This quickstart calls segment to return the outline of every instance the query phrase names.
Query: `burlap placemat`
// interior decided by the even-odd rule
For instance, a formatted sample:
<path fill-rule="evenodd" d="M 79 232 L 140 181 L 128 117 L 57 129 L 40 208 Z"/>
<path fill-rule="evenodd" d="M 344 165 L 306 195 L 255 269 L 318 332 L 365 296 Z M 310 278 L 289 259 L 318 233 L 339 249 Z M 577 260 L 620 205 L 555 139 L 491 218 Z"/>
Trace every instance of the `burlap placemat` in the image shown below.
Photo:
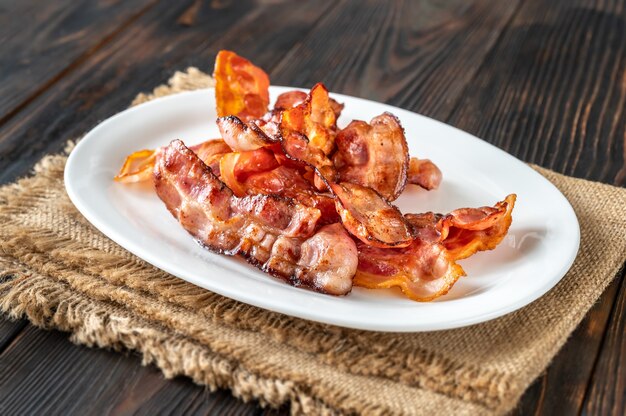
<path fill-rule="evenodd" d="M 13 317 L 25 317 L 38 326 L 71 332 L 71 340 L 84 345 L 134 350 L 142 354 L 144 363 L 154 363 L 169 377 L 183 374 L 210 388 L 226 387 L 243 400 L 257 399 L 264 405 L 279 406 L 289 401 L 293 413 L 444 414 L 501 414 L 512 409 L 527 386 L 541 373 L 621 267 L 626 257 L 626 189 L 570 178 L 537 167 L 538 171 L 556 185 L 571 202 L 581 223 L 581 250 L 570 272 L 552 291 L 527 307 L 493 321 L 456 330 L 411 334 L 365 332 L 310 322 L 255 308 L 203 290 L 158 270 L 118 246 L 92 227 L 75 209 L 64 191 L 63 176 L 66 155 L 46 156 L 36 167 L 33 176 L 0 188 L 0 310 Z M 137 102 L 183 90 L 209 86 L 212 78 L 192 68 L 185 73 L 178 73 L 167 86 L 158 87 L 152 95 L 139 95 Z"/>

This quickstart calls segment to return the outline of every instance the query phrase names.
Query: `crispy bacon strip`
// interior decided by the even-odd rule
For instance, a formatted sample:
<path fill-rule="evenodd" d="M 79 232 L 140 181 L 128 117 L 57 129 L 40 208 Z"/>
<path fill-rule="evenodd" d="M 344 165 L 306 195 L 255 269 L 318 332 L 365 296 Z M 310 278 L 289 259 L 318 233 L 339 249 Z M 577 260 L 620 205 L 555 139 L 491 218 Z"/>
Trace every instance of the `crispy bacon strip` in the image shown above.
<path fill-rule="evenodd" d="M 406 296 L 415 301 L 423 302 L 432 300 L 447 293 L 458 279 L 466 274 L 460 265 L 456 264 L 443 245 L 437 242 L 432 242 L 416 239 L 409 246 L 402 248 L 380 248 L 358 243 L 359 260 L 358 268 L 354 280 L 354 285 L 374 289 L 399 287 Z"/>
<path fill-rule="evenodd" d="M 152 170 L 154 165 L 155 151 L 153 150 L 144 149 L 144 150 L 137 151 L 127 156 L 119 172 L 114 178 L 115 181 L 126 183 L 141 182 L 149 179 L 152 175 Z"/>
<path fill-rule="evenodd" d="M 118 174 L 114 179 L 119 182 L 126 183 L 142 182 L 151 179 L 155 160 L 155 150 L 142 150 L 133 153 L 127 157 L 123 165 Z M 228 145 L 221 139 L 213 139 L 190 147 L 199 156 L 201 160 L 212 168 L 219 174 L 219 159 L 222 155 L 231 151 Z"/>
<path fill-rule="evenodd" d="M 292 108 L 297 106 L 305 101 L 308 97 L 307 93 L 298 90 L 294 90 L 279 95 L 274 106 L 274 110 L 284 110 Z M 339 103 L 334 99 L 329 97 L 329 106 L 333 111 L 335 115 L 335 119 L 338 119 L 345 105 Z"/>
<path fill-rule="evenodd" d="M 336 115 L 326 88 L 322 83 L 318 83 L 311 90 L 304 101 L 296 106 L 282 111 L 280 126 L 280 138 L 285 154 L 291 158 L 305 162 L 315 168 L 320 176 L 315 178 L 314 183 L 318 190 L 326 190 L 326 181 L 335 181 L 337 176 L 333 163 L 328 156 L 335 147 L 336 125 Z"/>
<path fill-rule="evenodd" d="M 420 159 L 413 157 L 410 160 L 408 174 L 408 183 L 417 185 L 427 190 L 432 190 L 438 188 L 442 180 L 442 174 L 440 170 L 433 162 L 428 159 Z"/>
<path fill-rule="evenodd" d="M 384 199 L 372 189 L 353 183 L 346 182 L 338 184 L 330 184 L 331 189 L 336 198 L 336 208 L 346 229 L 353 235 L 369 246 L 384 248 L 395 247 L 405 247 L 413 243 L 413 231 L 411 226 L 399 210 Z"/>
<path fill-rule="evenodd" d="M 504 200 L 497 203 L 492 207 L 468 208 L 457 209 L 446 215 L 430 213 L 418 214 L 409 214 L 405 216 L 414 228 L 418 238 L 441 242 L 454 260 L 460 260 L 471 256 L 476 252 L 494 249 L 502 240 L 508 231 L 512 220 L 512 213 L 516 199 L 516 194 L 510 194 Z"/>
<path fill-rule="evenodd" d="M 409 168 L 409 158 L 408 147 L 402 126 L 399 121 L 393 114 L 386 112 L 370 120 L 370 124 L 363 121 L 355 120 L 337 134 L 336 140 L 337 148 L 333 159 L 341 180 L 345 182 L 351 182 L 372 188 L 389 201 L 395 200 L 405 188 L 407 181 L 407 172 Z"/>
<path fill-rule="evenodd" d="M 268 111 L 269 99 L 269 77 L 261 68 L 257 67 L 245 58 L 239 56 L 233 52 L 221 49 L 216 58 L 213 76 L 215 80 L 215 91 L 218 117 L 234 115 L 246 122 L 252 119 L 260 118 Z"/>
<path fill-rule="evenodd" d="M 301 133 L 307 138 L 310 147 L 321 150 L 326 155 L 330 154 L 334 147 L 334 141 L 336 133 L 336 116 L 330 101 L 328 91 L 323 83 L 318 83 L 313 87 L 304 101 L 295 107 L 286 109 L 282 113 L 281 124 L 281 128 Z"/>
<path fill-rule="evenodd" d="M 224 140 L 233 150 L 238 152 L 243 151 L 251 151 L 271 145 L 276 142 L 271 137 L 267 136 L 259 126 L 253 122 L 246 124 L 242 120 L 235 116 L 227 116 L 217 118 L 217 125 L 221 135 Z"/>
<path fill-rule="evenodd" d="M 306 206 L 319 209 L 321 213 L 319 224 L 339 223 L 340 219 L 335 208 L 335 200 L 331 196 L 318 193 L 298 170 L 284 165 L 279 165 L 274 154 L 265 148 L 261 148 L 254 151 L 237 153 L 233 152 L 223 155 L 220 162 L 221 180 L 238 196 L 261 194 L 270 195 L 280 195 L 293 199 Z"/>
<path fill-rule="evenodd" d="M 292 108 L 300 104 L 306 100 L 309 95 L 305 92 L 296 90 L 283 93 L 278 96 L 276 101 L 274 105 L 274 110 L 284 110 Z"/>
<path fill-rule="evenodd" d="M 448 229 L 442 232 L 445 236 L 443 243 L 452 257 L 458 260 L 466 258 L 479 251 L 493 250 L 501 242 L 507 233 L 512 221 L 512 213 L 516 199 L 516 194 L 510 194 L 504 200 L 499 202 L 492 207 L 485 207 L 472 209 L 466 208 L 456 210 L 450 213 L 447 219 L 441 221 L 449 224 Z"/>
<path fill-rule="evenodd" d="M 410 298 L 417 301 L 428 301 L 447 293 L 460 276 L 465 275 L 463 268 L 454 262 L 468 257 L 478 251 L 493 249 L 500 243 L 506 234 L 511 223 L 511 216 L 516 197 L 513 193 L 492 207 L 462 208 L 445 215 L 430 212 L 422 214 L 407 214 L 406 218 L 414 228 L 415 239 L 409 247 L 386 249 L 358 243 L 359 263 L 353 285 L 371 288 L 387 288 L 398 286 Z"/>
<path fill-rule="evenodd" d="M 219 164 L 220 167 L 221 179 L 233 192 L 236 196 L 242 196 L 249 194 L 260 193 L 246 185 L 246 181 L 249 177 L 262 172 L 270 171 L 279 166 L 272 152 L 263 148 L 245 152 L 233 152 L 225 154 L 221 157 Z"/>
<path fill-rule="evenodd" d="M 194 153 L 177 140 L 157 152 L 154 179 L 157 193 L 168 209 L 184 228 L 202 244 L 211 250 L 229 255 L 241 254 L 252 264 L 296 286 L 305 286 L 324 293 L 343 295 L 350 292 L 358 261 L 356 245 L 340 224 L 327 225 L 316 231 L 316 225 L 320 215 L 319 210 L 301 205 L 287 198 L 265 195 L 238 197 L 222 182 L 210 170 Z"/>

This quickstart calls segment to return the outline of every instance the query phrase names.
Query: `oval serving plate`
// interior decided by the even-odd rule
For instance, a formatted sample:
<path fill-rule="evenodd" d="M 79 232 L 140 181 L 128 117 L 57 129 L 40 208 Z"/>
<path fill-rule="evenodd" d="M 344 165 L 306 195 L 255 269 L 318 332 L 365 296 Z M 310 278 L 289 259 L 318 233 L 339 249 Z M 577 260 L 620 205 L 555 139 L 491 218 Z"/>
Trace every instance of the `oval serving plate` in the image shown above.
<path fill-rule="evenodd" d="M 444 179 L 439 189 L 429 192 L 410 186 L 396 202 L 403 212 L 448 212 L 456 208 L 491 205 L 513 192 L 518 195 L 511 228 L 502 243 L 493 251 L 479 253 L 460 263 L 469 276 L 461 278 L 447 295 L 428 303 L 418 303 L 404 298 L 399 290 L 369 290 L 355 287 L 349 296 L 335 297 L 293 287 L 258 270 L 240 259 L 214 254 L 200 247 L 169 213 L 149 185 L 122 185 L 112 180 L 127 155 L 137 150 L 162 146 L 177 138 L 189 145 L 220 136 L 215 123 L 216 115 L 213 89 L 205 89 L 161 98 L 124 111 L 104 121 L 87 134 L 70 155 L 65 171 L 65 184 L 69 197 L 81 213 L 98 229 L 118 244 L 156 267 L 206 289 L 255 306 L 297 317 L 341 326 L 368 330 L 412 332 L 449 329 L 486 321 L 521 308 L 546 293 L 563 277 L 573 262 L 579 246 L 579 225 L 573 210 L 564 196 L 548 181 L 525 164 L 507 153 L 465 132 L 423 116 L 383 104 L 339 94 L 331 94 L 346 106 L 338 124 L 342 127 L 353 119 L 368 120 L 386 110 L 400 118 L 405 129 L 411 155 L 432 160 L 442 169 Z M 293 88 L 270 87 L 272 102 L 277 95 Z"/>

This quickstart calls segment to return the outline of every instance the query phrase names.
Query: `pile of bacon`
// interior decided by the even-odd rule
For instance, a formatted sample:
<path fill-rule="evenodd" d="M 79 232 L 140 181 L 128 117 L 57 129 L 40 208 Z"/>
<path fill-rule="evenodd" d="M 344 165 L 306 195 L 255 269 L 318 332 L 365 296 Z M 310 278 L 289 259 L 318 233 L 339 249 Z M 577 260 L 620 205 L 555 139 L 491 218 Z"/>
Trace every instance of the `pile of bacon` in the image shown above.
<path fill-rule="evenodd" d="M 242 255 L 253 265 L 296 286 L 304 286 L 323 293 L 338 295 L 348 294 L 354 285 L 369 288 L 387 288 L 398 286 L 410 299 L 426 302 L 446 293 L 465 271 L 455 262 L 482 250 L 490 250 L 500 243 L 508 230 L 516 197 L 512 194 L 492 207 L 462 208 L 447 214 L 402 214 L 392 203 L 410 183 L 429 190 L 437 188 L 441 180 L 441 172 L 430 160 L 409 157 L 405 134 L 399 120 L 391 113 L 384 113 L 367 122 L 355 120 L 342 130 L 335 124 L 344 106 L 331 99 L 324 84 L 318 83 L 309 92 L 293 91 L 279 95 L 273 109 L 269 110 L 269 78 L 263 70 L 231 51 L 221 51 L 217 56 L 214 72 L 218 127 L 222 137 L 189 147 L 177 139 L 161 149 L 137 151 L 128 157 L 116 179 L 120 182 L 153 181 L 157 194 L 180 224 L 207 249 L 229 255 Z"/>

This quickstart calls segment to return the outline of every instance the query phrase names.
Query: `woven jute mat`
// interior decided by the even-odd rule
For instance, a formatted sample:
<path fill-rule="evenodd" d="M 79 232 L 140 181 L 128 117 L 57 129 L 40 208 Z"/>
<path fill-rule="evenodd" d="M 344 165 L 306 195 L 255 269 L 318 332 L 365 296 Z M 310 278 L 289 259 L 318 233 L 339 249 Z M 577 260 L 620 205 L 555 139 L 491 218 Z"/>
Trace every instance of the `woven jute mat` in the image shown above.
<path fill-rule="evenodd" d="M 0 189 L 0 310 L 14 318 L 25 317 L 38 326 L 70 332 L 72 341 L 91 346 L 138 351 L 145 362 L 157 365 L 167 377 L 184 375 L 211 389 L 226 387 L 243 400 L 258 399 L 262 405 L 278 406 L 290 402 L 293 414 L 375 413 L 379 414 L 501 414 L 513 409 L 524 390 L 543 370 L 619 270 L 626 257 L 626 190 L 588 181 L 566 177 L 540 168 L 535 168 L 559 188 L 573 205 L 581 225 L 581 248 L 575 263 L 563 280 L 547 294 L 523 309 L 487 323 L 454 330 L 424 333 L 380 333 L 346 329 L 297 319 L 243 304 L 202 289 L 160 271 L 115 244 L 89 224 L 74 207 L 64 191 L 63 174 L 66 155 L 47 156 L 34 168 L 34 175 Z M 148 95 L 139 95 L 135 103 L 176 92 L 209 86 L 212 78 L 191 68 Z"/>

